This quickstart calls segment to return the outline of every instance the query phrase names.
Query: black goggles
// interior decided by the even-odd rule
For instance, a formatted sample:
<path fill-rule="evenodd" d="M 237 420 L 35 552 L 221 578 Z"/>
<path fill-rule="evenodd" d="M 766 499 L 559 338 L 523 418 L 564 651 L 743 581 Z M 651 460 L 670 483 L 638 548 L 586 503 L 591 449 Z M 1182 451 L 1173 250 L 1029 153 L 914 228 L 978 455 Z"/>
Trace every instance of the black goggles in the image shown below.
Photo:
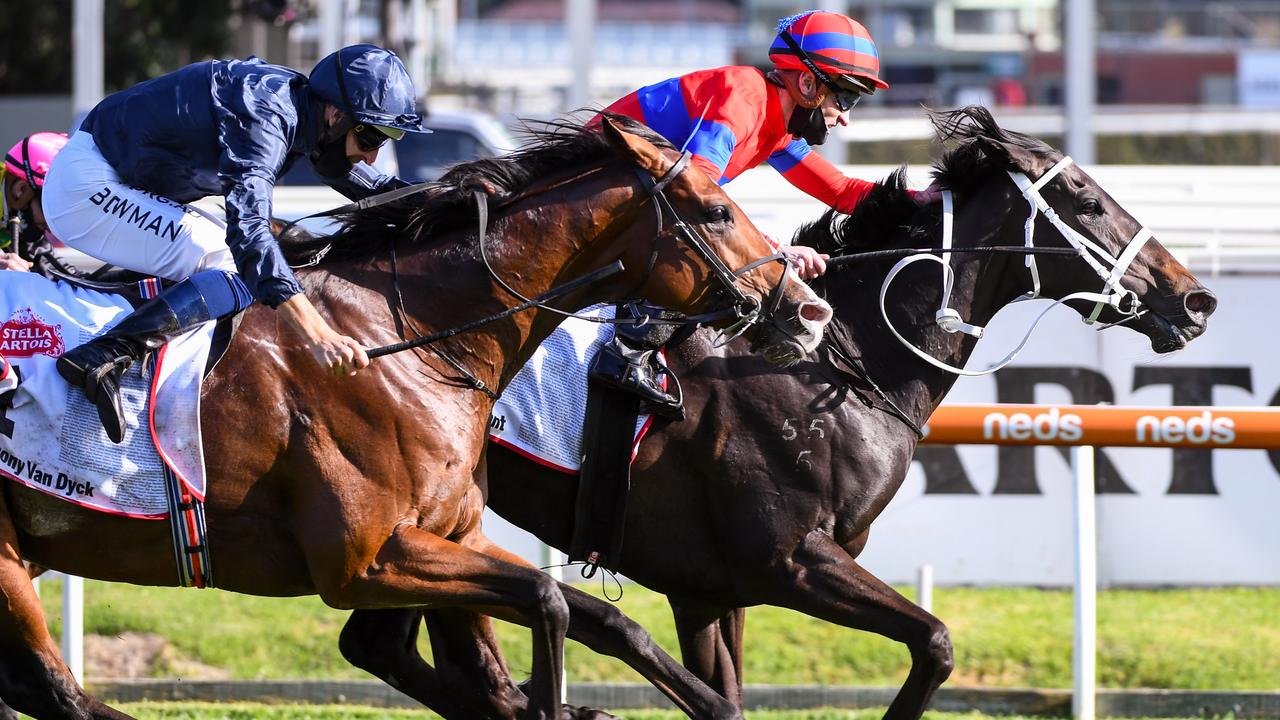
<path fill-rule="evenodd" d="M 357 145 L 362 151 L 369 152 L 373 151 L 381 147 L 388 140 L 393 138 L 385 131 L 377 126 L 370 124 L 362 123 L 357 125 L 353 128 Z"/>
<path fill-rule="evenodd" d="M 846 112 L 857 105 L 862 96 L 860 91 L 855 90 L 839 86 L 831 81 L 824 82 L 828 88 L 832 92 L 837 106 L 841 112 Z"/>

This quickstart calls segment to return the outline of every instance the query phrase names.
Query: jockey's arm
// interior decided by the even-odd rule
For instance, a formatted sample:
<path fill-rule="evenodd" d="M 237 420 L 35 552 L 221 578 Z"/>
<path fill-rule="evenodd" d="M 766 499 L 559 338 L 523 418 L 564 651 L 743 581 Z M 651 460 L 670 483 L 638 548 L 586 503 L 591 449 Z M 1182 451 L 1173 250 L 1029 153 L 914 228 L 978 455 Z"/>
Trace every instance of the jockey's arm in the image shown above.
<path fill-rule="evenodd" d="M 771 155 L 767 161 L 793 186 L 841 213 L 849 214 L 874 186 L 872 182 L 846 176 L 832 164 L 815 152 L 805 141 L 796 139 L 785 148 Z"/>
<path fill-rule="evenodd" d="M 228 148 L 221 157 L 219 171 L 223 184 L 227 221 L 227 242 L 242 280 L 259 301 L 282 312 L 315 360 L 334 374 L 351 374 L 368 365 L 369 359 L 358 342 L 334 331 L 305 296 L 270 228 L 274 184 L 288 147 L 280 130 L 270 123 L 254 127 L 252 138 L 244 129 L 223 133 Z"/>
<path fill-rule="evenodd" d="M 769 163 L 797 188 L 841 213 L 849 214 L 874 186 L 872 182 L 847 176 L 827 160 L 819 155 L 805 141 L 797 139 L 782 150 L 770 156 Z M 827 257 L 810 248 L 786 246 L 781 250 L 791 258 L 802 278 L 809 279 L 825 272 Z M 939 197 L 936 185 L 931 185 L 923 192 L 908 191 L 919 205 L 934 201 Z"/>

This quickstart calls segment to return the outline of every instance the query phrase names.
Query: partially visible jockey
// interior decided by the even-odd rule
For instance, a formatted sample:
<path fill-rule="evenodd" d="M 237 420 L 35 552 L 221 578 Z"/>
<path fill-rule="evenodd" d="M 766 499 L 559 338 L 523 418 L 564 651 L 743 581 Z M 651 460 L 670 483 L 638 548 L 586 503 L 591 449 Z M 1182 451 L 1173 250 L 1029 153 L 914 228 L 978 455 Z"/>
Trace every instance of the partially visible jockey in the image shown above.
<path fill-rule="evenodd" d="M 794 186 L 840 212 L 850 213 L 874 183 L 846 176 L 812 149 L 823 143 L 834 126 L 848 124 L 848 113 L 862 97 L 889 87 L 880 77 L 880 60 L 876 46 L 865 26 L 842 14 L 813 10 L 782 19 L 768 54 L 774 66 L 767 74 L 752 67 L 731 66 L 698 71 L 641 88 L 611 104 L 606 110 L 639 119 L 678 147 L 687 148 L 693 155 L 691 162 L 722 185 L 766 161 Z M 616 339 L 607 345 L 593 364 L 590 377 L 630 390 L 659 408 L 676 404 L 676 399 L 657 386 L 653 355 L 656 350 L 652 327 L 640 338 L 630 326 L 618 325 Z M 809 279 L 825 272 L 827 257 L 807 247 L 780 246 L 802 278 Z M 939 192 L 933 186 L 913 195 L 920 205 L 938 199 Z"/>
<path fill-rule="evenodd" d="M 306 157 L 326 183 L 354 201 L 408 184 L 372 169 L 381 144 L 409 132 L 426 132 L 415 109 L 416 93 L 401 59 L 386 49 L 364 44 L 344 48 L 322 59 L 308 75 L 257 59 L 199 62 L 107 97 L 94 108 L 52 164 L 44 188 L 44 219 L 63 243 L 112 265 L 180 282 L 117 323 L 107 333 L 64 354 L 56 364 L 61 375 L 94 402 L 109 438 L 120 443 L 125 433 L 118 388 L 120 375 L 135 361 L 181 333 L 204 322 L 241 311 L 255 299 L 281 312 L 317 362 L 336 375 L 353 374 L 370 362 L 360 343 L 333 330 L 303 293 L 270 230 L 273 185 L 299 158 Z M 226 226 L 186 203 L 211 195 L 225 198 Z"/>
<path fill-rule="evenodd" d="M 21 139 L 6 152 L 0 176 L 3 180 L 3 226 L 0 230 L 0 270 L 31 270 L 31 252 L 20 253 L 21 240 L 25 237 L 38 237 L 49 233 L 43 209 L 42 192 L 46 177 L 54 157 L 69 142 L 66 134 L 51 132 L 39 132 Z"/>

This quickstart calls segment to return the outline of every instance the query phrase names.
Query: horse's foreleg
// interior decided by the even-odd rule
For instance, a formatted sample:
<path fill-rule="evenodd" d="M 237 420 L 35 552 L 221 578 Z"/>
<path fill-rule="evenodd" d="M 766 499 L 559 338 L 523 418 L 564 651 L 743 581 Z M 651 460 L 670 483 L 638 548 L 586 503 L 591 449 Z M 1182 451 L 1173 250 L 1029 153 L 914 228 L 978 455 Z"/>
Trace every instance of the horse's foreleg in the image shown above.
<path fill-rule="evenodd" d="M 37 718 L 107 719 L 115 720 L 129 717 L 108 707 L 84 691 L 69 671 L 47 630 L 43 611 L 27 570 L 20 557 L 15 529 L 9 516 L 4 495 L 0 487 L 0 699 L 0 718 L 16 717 L 15 711 Z"/>
<path fill-rule="evenodd" d="M 684 665 L 709 686 L 736 706 L 742 709 L 742 639 L 746 612 L 746 608 L 727 608 L 708 606 L 669 598 Z"/>
<path fill-rule="evenodd" d="M 739 708 L 702 683 L 696 676 L 678 663 L 655 642 L 646 630 L 612 605 L 568 585 L 561 585 L 561 591 L 570 608 L 570 621 L 568 637 L 587 646 L 596 652 L 618 658 L 634 669 L 672 700 L 675 705 L 693 718 L 738 719 L 742 717 Z M 516 563 L 526 563 L 520 557 L 492 545 L 489 550 Z"/>
<path fill-rule="evenodd" d="M 563 672 L 563 646 L 568 619 L 568 608 L 555 582 L 544 573 L 478 552 L 414 527 L 398 526 L 364 570 L 320 591 L 323 598 L 332 606 L 350 608 L 408 608 L 430 606 L 468 607 L 531 627 L 533 635 L 531 687 L 527 717 L 543 720 L 558 718 Z"/>
<path fill-rule="evenodd" d="M 876 633 L 907 645 L 911 654 L 912 666 L 907 678 L 885 715 L 885 719 L 914 720 L 920 718 L 938 687 L 946 680 L 953 668 L 953 652 L 948 630 L 941 621 L 911 602 L 860 566 L 830 535 L 816 531 L 809 534 L 790 558 L 787 582 L 775 603 L 836 624 Z"/>

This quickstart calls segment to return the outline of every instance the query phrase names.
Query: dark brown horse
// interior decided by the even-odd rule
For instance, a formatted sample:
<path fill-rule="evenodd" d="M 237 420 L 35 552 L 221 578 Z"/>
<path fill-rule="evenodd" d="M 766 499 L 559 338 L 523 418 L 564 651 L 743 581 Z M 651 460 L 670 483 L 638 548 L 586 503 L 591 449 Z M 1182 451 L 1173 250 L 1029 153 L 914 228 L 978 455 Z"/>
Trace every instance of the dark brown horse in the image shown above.
<path fill-rule="evenodd" d="M 473 383 L 500 390 L 561 318 L 538 308 L 442 342 L 438 354 L 422 350 L 387 356 L 353 379 L 328 378 L 269 309 L 250 308 L 230 350 L 206 383 L 201 415 L 210 480 L 206 508 L 214 578 L 223 590 L 270 596 L 317 594 L 334 608 L 467 608 L 533 627 L 532 685 L 523 717 L 559 717 L 563 643 L 570 611 L 555 582 L 495 548 L 479 531 L 485 491 L 475 480 L 493 400 Z M 470 186 L 443 185 L 413 208 L 374 209 L 356 215 L 319 267 L 300 272 L 303 287 L 337 331 L 375 345 L 458 325 L 516 304 L 494 275 L 529 297 L 620 258 L 628 269 L 559 301 L 567 309 L 635 295 L 693 312 L 724 307 L 729 294 L 706 259 L 690 246 L 689 227 L 732 269 L 771 253 L 765 239 L 709 178 L 676 162 L 680 154 L 642 126 L 606 121 L 602 132 L 563 130 L 509 159 L 482 161 L 464 173 L 495 193 L 485 263 L 477 249 L 477 217 Z M 94 513 L 6 481 L 0 493 L 0 695 L 7 707 L 40 718 L 123 718 L 82 690 L 59 658 L 22 561 L 90 578 L 148 585 L 176 584 L 167 525 Z M 805 284 L 782 284 L 786 265 L 770 262 L 742 274 L 735 287 L 758 303 L 782 286 L 774 321 L 753 328 L 758 344 L 776 358 L 810 351 L 831 311 Z M 681 683 L 690 680 L 669 657 L 651 659 Z"/>
<path fill-rule="evenodd" d="M 657 422 L 634 462 L 620 572 L 670 597 L 686 666 L 740 707 L 744 608 L 764 604 L 790 608 L 839 625 L 874 632 L 908 645 L 913 667 L 885 717 L 918 719 L 953 666 L 952 648 L 947 627 L 865 570 L 855 560 L 867 542 L 869 527 L 903 483 L 917 443 L 916 433 L 952 386 L 956 376 L 928 364 L 895 340 L 880 315 L 879 292 L 893 261 L 840 264 L 814 284 L 836 310 L 823 347 L 800 365 L 780 371 L 750 356 L 742 342 L 716 349 L 705 331 L 669 353 L 669 364 L 682 381 L 689 419 L 679 423 Z M 972 108 L 933 116 L 942 136 L 959 142 L 937 168 L 937 176 L 956 193 L 955 246 L 1023 246 L 1029 206 L 1008 171 L 1039 180 L 1064 157 L 1038 140 L 1000 129 L 985 110 Z M 1149 337 L 1156 352 L 1176 350 L 1203 332 L 1217 300 L 1155 241 L 1146 243 L 1123 275 L 1122 285 L 1139 299 L 1143 313 L 1135 317 L 1107 307 L 1099 321 L 1120 321 Z M 879 187 L 848 219 L 827 215 L 798 234 L 798 241 L 838 256 L 897 248 L 937 247 L 942 223 L 938 206 L 919 210 L 905 193 L 900 172 Z M 554 547 L 566 548 L 571 538 L 576 481 L 491 443 L 487 465 L 491 508 Z M 944 333 L 935 323 L 942 273 L 935 263 L 914 263 L 897 276 L 887 296 L 888 316 L 907 341 L 952 365 L 962 366 L 977 342 L 967 335 Z M 1118 258 L 1141 226 L 1081 169 L 1067 166 L 1039 191 L 1050 206 L 1073 229 Z M 984 325 L 997 310 L 1032 288 L 1022 255 L 955 254 L 952 306 L 967 321 Z M 1048 257 L 1038 259 L 1043 296 L 1058 298 L 1077 291 L 1095 291 L 1104 281 L 1080 256 Z M 407 612 L 380 618 L 357 612 L 352 619 L 368 642 L 363 654 L 386 652 L 417 627 Z M 449 659 L 494 652 L 491 643 L 452 634 L 449 652 L 436 654 L 441 673 L 472 673 L 472 694 L 494 679 L 495 667 L 442 667 Z M 1066 247 L 1064 235 L 1040 214 L 1035 225 L 1036 245 Z M 1068 304 L 1089 316 L 1095 303 L 1072 299 Z M 444 621 L 427 611 L 427 628 L 434 634 Z"/>

